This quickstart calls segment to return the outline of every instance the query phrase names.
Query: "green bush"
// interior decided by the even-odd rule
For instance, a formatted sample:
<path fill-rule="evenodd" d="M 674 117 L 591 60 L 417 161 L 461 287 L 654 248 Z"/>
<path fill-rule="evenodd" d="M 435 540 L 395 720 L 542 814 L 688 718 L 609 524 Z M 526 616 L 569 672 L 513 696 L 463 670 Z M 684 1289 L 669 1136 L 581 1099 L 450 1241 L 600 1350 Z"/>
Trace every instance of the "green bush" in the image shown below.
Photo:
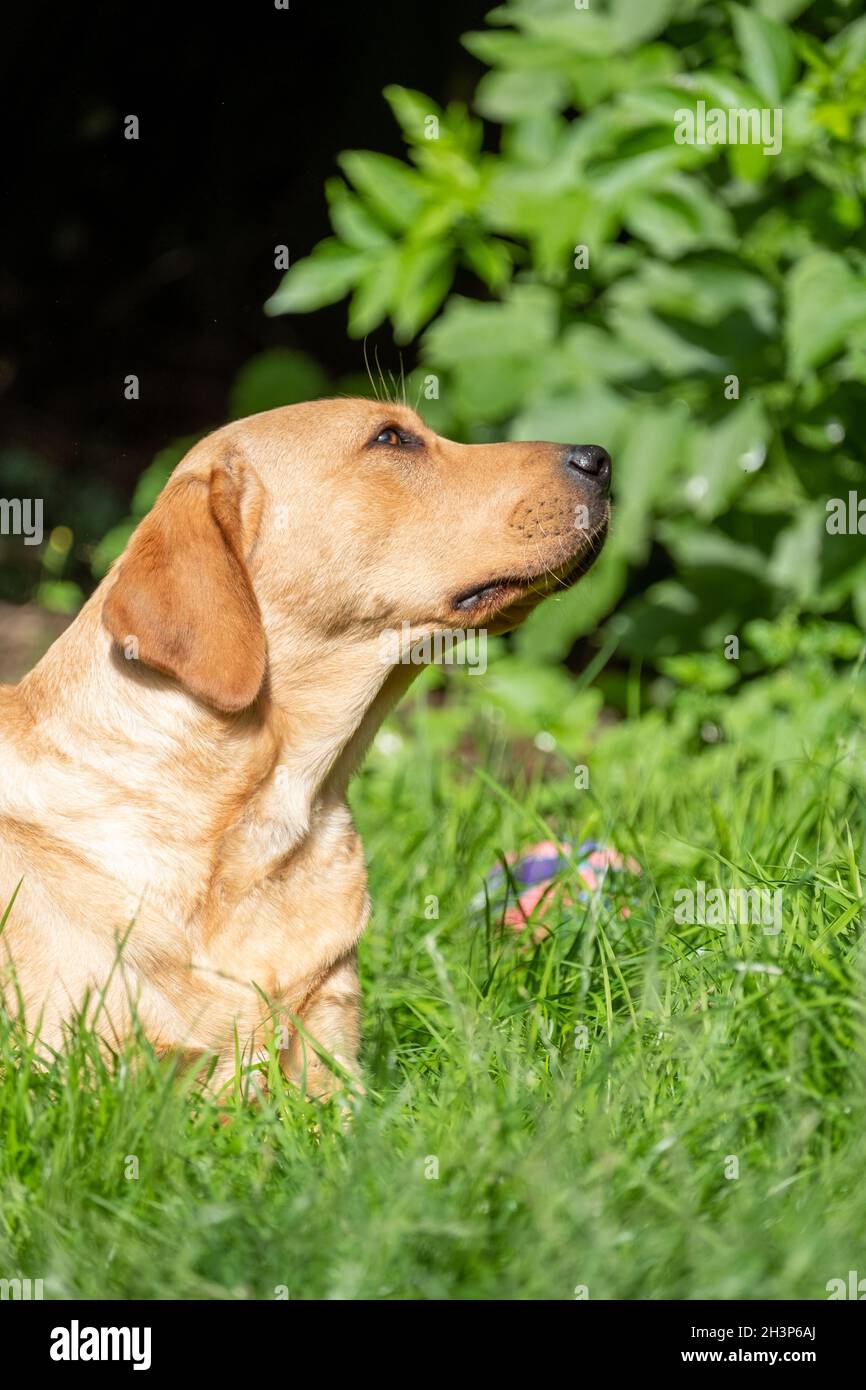
<path fill-rule="evenodd" d="M 607 617 L 606 642 L 639 663 L 649 658 L 679 682 L 713 689 L 726 635 L 737 633 L 744 647 L 733 677 L 776 665 L 766 623 L 781 624 L 787 649 L 811 648 L 818 617 L 832 616 L 840 655 L 857 644 L 866 621 L 866 550 L 861 536 L 828 533 L 827 502 L 866 483 L 860 442 L 866 432 L 866 20 L 841 3 L 765 0 L 754 7 L 684 0 L 595 0 L 583 11 L 566 0 L 516 0 L 489 15 L 490 28 L 463 41 L 490 68 L 478 84 L 473 115 L 457 104 L 442 112 L 428 97 L 394 86 L 384 92 L 405 134 L 410 163 L 362 150 L 340 155 L 342 174 L 326 185 L 334 234 L 291 268 L 266 307 L 271 314 L 307 312 L 350 295 L 349 332 L 360 338 L 387 320 L 401 343 L 419 338 L 420 365 L 408 383 L 432 426 L 465 439 L 534 438 L 602 442 L 614 453 L 616 520 L 606 552 L 592 577 L 559 604 L 545 605 L 515 639 L 524 660 L 556 662 Z M 700 101 L 711 108 L 781 111 L 781 151 L 767 155 L 760 143 L 679 144 L 674 133 Z"/>

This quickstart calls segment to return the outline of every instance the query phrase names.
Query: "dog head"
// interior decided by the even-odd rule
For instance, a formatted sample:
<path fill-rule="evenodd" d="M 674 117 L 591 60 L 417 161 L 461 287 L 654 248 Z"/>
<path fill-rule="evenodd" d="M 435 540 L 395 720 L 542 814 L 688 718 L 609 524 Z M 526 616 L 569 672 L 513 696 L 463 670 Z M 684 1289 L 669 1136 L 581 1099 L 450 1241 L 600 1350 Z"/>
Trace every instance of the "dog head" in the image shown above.
<path fill-rule="evenodd" d="M 564 589 L 585 573 L 599 553 L 607 531 L 610 460 L 603 447 L 530 442 L 464 445 L 437 436 L 406 406 L 356 399 L 333 399 L 287 407 L 238 421 L 197 444 L 182 462 L 111 575 L 102 618 L 113 637 L 141 662 L 180 681 L 191 693 L 221 711 L 241 711 L 255 700 L 263 683 L 272 631 L 290 624 L 329 640 L 362 641 L 405 622 L 416 635 L 469 627 L 501 632 L 520 623 L 547 594 Z"/>

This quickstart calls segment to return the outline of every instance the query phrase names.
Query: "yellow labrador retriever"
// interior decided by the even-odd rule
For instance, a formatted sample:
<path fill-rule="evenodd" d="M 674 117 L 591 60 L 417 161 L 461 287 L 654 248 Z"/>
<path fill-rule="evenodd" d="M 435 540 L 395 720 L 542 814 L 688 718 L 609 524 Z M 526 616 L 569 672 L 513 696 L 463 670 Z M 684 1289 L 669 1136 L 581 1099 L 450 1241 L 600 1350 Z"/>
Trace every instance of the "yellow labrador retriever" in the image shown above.
<path fill-rule="evenodd" d="M 236 1041 L 254 1058 L 266 1052 L 276 1016 L 282 1068 L 316 1095 L 333 1088 L 333 1074 L 309 1040 L 354 1073 L 359 1039 L 358 941 L 369 913 L 362 848 L 346 802 L 347 784 L 385 714 L 407 687 L 418 666 L 383 656 L 383 631 L 409 632 L 412 643 L 443 630 L 512 628 L 546 595 L 572 582 L 591 565 L 607 533 L 610 459 L 600 447 L 518 443 L 465 446 L 436 436 L 405 406 L 342 398 L 290 406 L 239 421 L 200 441 L 183 460 L 109 576 L 36 668 L 16 687 L 0 686 L 0 917 L 12 902 L 0 944 L 0 1001 L 50 1048 L 61 1049 L 68 1020 L 80 1013 L 112 1044 L 128 1035 L 135 1017 L 156 1048 L 217 1055 L 216 1082 L 232 1076 Z"/>

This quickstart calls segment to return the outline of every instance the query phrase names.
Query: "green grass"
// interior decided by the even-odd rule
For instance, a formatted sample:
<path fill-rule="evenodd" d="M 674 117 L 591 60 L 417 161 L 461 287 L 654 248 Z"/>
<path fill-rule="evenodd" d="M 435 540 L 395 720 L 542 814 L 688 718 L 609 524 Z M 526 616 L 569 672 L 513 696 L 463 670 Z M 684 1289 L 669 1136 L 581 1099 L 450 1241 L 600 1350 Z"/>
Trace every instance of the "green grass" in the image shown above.
<path fill-rule="evenodd" d="M 211 1103 L 145 1052 L 106 1069 L 85 1037 L 49 1070 L 34 1069 L 12 1025 L 4 1025 L 0 1098 L 0 1275 L 44 1278 L 46 1297 L 271 1298 L 284 1285 L 292 1298 L 572 1298 L 585 1285 L 591 1298 L 826 1298 L 826 1281 L 866 1267 L 866 1118 L 862 908 L 866 891 L 862 676 L 819 668 L 776 675 L 726 699 L 682 693 L 667 718 L 655 713 L 610 730 L 591 745 L 544 757 L 504 738 L 486 715 L 484 682 L 463 681 L 455 715 L 429 708 L 422 697 L 399 716 L 353 791 L 368 850 L 375 913 L 362 950 L 367 1096 L 348 1130 L 335 1107 L 314 1107 L 287 1090 L 221 1124 Z M 552 910 L 553 936 L 534 947 L 470 907 L 487 870 L 503 852 L 542 838 L 547 830 L 614 843 L 644 865 L 629 918 L 606 903 Z M 676 925 L 673 892 L 700 879 L 724 886 L 782 886 L 783 927 L 773 938 L 750 926 Z M 573 762 L 590 766 L 590 789 L 573 789 Z M 583 1025 L 590 1045 L 574 1046 Z"/>

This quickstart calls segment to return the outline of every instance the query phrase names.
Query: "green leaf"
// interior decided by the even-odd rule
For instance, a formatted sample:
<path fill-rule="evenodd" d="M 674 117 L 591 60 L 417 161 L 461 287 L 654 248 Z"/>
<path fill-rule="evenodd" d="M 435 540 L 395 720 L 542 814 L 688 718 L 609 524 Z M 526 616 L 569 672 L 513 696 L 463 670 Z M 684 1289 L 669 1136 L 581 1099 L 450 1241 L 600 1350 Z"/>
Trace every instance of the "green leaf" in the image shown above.
<path fill-rule="evenodd" d="M 470 236 L 465 239 L 461 249 L 468 264 L 491 291 L 498 292 L 509 282 L 512 266 L 510 249 L 503 241 L 479 236 Z"/>
<path fill-rule="evenodd" d="M 526 33 L 519 33 L 512 30 L 498 31 L 470 31 L 462 36 L 462 43 L 473 56 L 492 69 L 522 69 L 545 73 L 555 68 L 562 58 L 562 47 L 557 43 L 545 41 Z"/>
<path fill-rule="evenodd" d="M 422 208 L 425 194 L 425 181 L 406 164 L 390 156 L 366 151 L 348 151 L 339 156 L 340 166 L 355 188 L 364 198 L 385 225 L 396 231 L 404 231 L 410 228 Z"/>
<path fill-rule="evenodd" d="M 645 563 L 650 549 L 652 515 L 656 506 L 663 510 L 671 489 L 673 476 L 680 467 L 688 430 L 687 415 L 682 406 L 673 405 L 666 408 L 642 407 L 630 412 L 623 440 L 617 449 L 615 461 L 616 523 L 622 553 L 633 563 Z"/>
<path fill-rule="evenodd" d="M 812 4 L 814 0 L 758 0 L 756 8 L 771 20 L 788 21 L 797 17 Z"/>
<path fill-rule="evenodd" d="M 698 570 L 702 568 L 736 571 L 761 581 L 766 577 L 767 559 L 765 552 L 756 546 L 740 543 L 715 528 L 696 524 L 690 519 L 675 519 L 660 522 L 657 533 L 680 570 Z"/>
<path fill-rule="evenodd" d="M 629 200 L 643 191 L 652 189 L 679 168 L 706 161 L 706 152 L 693 145 L 677 145 L 672 140 L 640 152 L 598 165 L 593 169 L 590 184 L 593 196 L 627 208 Z"/>
<path fill-rule="evenodd" d="M 501 304 L 485 304 L 458 296 L 452 297 L 443 315 L 425 334 L 425 345 L 431 360 L 447 366 L 478 357 L 522 356 L 546 351 L 554 341 L 557 317 L 557 301 L 554 292 L 538 286 L 514 286 Z"/>
<path fill-rule="evenodd" d="M 352 337 L 362 337 L 378 326 L 385 318 L 395 299 L 400 258 L 400 249 L 398 243 L 392 243 L 390 249 L 375 260 L 363 274 L 357 284 L 351 301 L 349 317 L 349 332 Z"/>
<path fill-rule="evenodd" d="M 394 84 L 385 87 L 383 93 L 405 135 L 413 144 L 421 144 L 427 137 L 429 117 L 434 116 L 441 124 L 443 117 L 441 109 L 428 97 L 417 91 Z"/>
<path fill-rule="evenodd" d="M 720 692 L 729 688 L 739 680 L 739 673 L 735 662 L 727 660 L 721 652 L 716 654 L 704 653 L 691 653 L 675 656 L 660 658 L 658 664 L 660 670 L 681 685 L 692 686 L 711 693 Z"/>
<path fill-rule="evenodd" d="M 529 401 L 512 423 L 509 437 L 522 440 L 543 439 L 565 443 L 576 442 L 599 443 L 617 457 L 621 442 L 629 428 L 631 412 L 629 402 L 619 393 L 594 383 L 582 389 L 555 396 L 541 396 Z"/>
<path fill-rule="evenodd" d="M 683 501 L 701 520 L 708 521 L 724 513 L 747 484 L 750 476 L 763 465 L 770 436 L 770 425 L 758 400 L 728 401 L 726 415 L 720 422 L 694 432 L 691 442 L 690 464 L 682 494 Z"/>
<path fill-rule="evenodd" d="M 821 249 L 792 267 L 787 283 L 787 303 L 786 338 L 791 373 L 796 379 L 830 359 L 845 346 L 850 334 L 866 325 L 866 278 L 856 275 L 841 256 Z"/>
<path fill-rule="evenodd" d="M 332 226 L 338 237 L 348 246 L 361 251 L 383 249 L 391 244 L 391 238 L 360 198 L 350 192 L 340 178 L 328 179 L 325 188 Z"/>
<path fill-rule="evenodd" d="M 817 590 L 820 574 L 820 557 L 825 536 L 824 521 L 827 517 L 820 502 L 795 516 L 794 523 L 778 536 L 767 570 L 770 580 L 777 588 L 784 589 L 804 599 Z"/>
<path fill-rule="evenodd" d="M 452 282 L 455 257 L 447 245 L 405 243 L 401 251 L 396 280 L 392 320 L 396 337 L 399 342 L 409 342 L 428 322 L 445 299 Z"/>
<path fill-rule="evenodd" d="M 861 630 L 866 634 L 866 566 L 852 589 L 852 607 L 857 621 Z"/>
<path fill-rule="evenodd" d="M 773 106 L 778 106 L 792 84 L 798 68 L 797 56 L 787 30 L 781 23 L 736 3 L 732 8 L 735 35 L 740 49 L 744 72 L 760 95 Z"/>
<path fill-rule="evenodd" d="M 338 301 L 344 297 L 361 276 L 369 263 L 369 255 L 346 247 L 335 239 L 327 239 L 319 244 L 310 255 L 290 267 L 277 290 L 265 304 L 265 312 L 272 316 L 288 313 L 304 313 Z"/>
<path fill-rule="evenodd" d="M 711 346 L 693 341 L 696 335 L 708 340 L 707 334 L 693 335 L 691 340 L 657 315 L 631 307 L 613 308 L 608 312 L 608 324 L 623 343 L 634 352 L 642 354 L 654 370 L 668 378 L 681 380 L 695 373 L 716 374 L 720 381 L 726 364 L 723 358 L 713 351 Z"/>
<path fill-rule="evenodd" d="M 635 197 L 625 211 L 624 221 L 630 231 L 650 244 L 655 253 L 667 259 L 676 259 L 688 252 L 701 249 L 732 246 L 735 241 L 735 223 L 730 213 L 697 178 L 681 173 L 675 173 L 668 176 L 658 188 Z"/>
<path fill-rule="evenodd" d="M 709 255 L 693 256 L 675 266 L 650 260 L 639 274 L 620 281 L 611 292 L 611 301 L 619 308 L 649 308 L 662 313 L 708 325 L 717 325 L 724 316 L 738 309 L 745 311 L 762 333 L 770 334 L 776 331 L 777 311 L 773 286 L 751 268 L 730 257 Z"/>
<path fill-rule="evenodd" d="M 607 56 L 632 50 L 661 32 L 676 9 L 682 10 L 684 1 L 666 0 L 611 0 L 605 14 L 595 2 L 580 10 L 571 5 L 521 7 L 520 19 L 530 34 L 561 45 L 567 51 L 590 55 Z"/>
<path fill-rule="evenodd" d="M 546 74 L 544 80 L 540 80 L 538 72 L 530 70 L 488 72 L 480 81 L 475 96 L 475 108 L 488 119 L 503 122 L 511 121 L 549 111 L 559 111 L 569 104 L 570 94 L 567 78 L 555 73 Z"/>

